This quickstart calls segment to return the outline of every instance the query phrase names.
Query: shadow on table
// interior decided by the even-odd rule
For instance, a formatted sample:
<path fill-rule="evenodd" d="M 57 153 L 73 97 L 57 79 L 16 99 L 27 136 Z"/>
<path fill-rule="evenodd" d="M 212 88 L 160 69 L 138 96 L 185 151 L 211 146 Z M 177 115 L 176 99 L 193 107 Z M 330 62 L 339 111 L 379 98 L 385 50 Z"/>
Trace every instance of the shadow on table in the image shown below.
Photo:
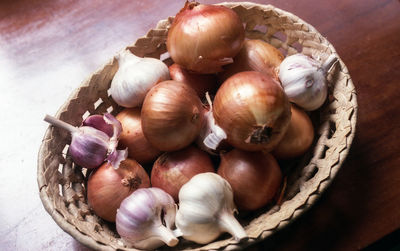
<path fill-rule="evenodd" d="M 271 251 L 276 250 L 326 250 L 338 250 L 345 246 L 351 250 L 358 250 L 362 248 L 363 243 L 349 243 L 346 237 L 354 234 L 354 227 L 358 225 L 362 222 L 368 221 L 368 216 L 363 209 L 368 202 L 369 196 L 368 192 L 371 187 L 368 181 L 373 178 L 370 173 L 363 169 L 366 163 L 370 163 L 367 156 L 361 156 L 355 154 L 354 151 L 350 150 L 348 157 L 339 171 L 335 179 L 331 185 L 314 205 L 307 212 L 285 228 L 273 235 L 265 241 L 254 246 L 249 249 L 253 251 L 260 250 L 267 250 Z M 351 149 L 362 148 L 363 142 L 356 135 Z M 358 239 L 353 237 L 348 239 Z"/>

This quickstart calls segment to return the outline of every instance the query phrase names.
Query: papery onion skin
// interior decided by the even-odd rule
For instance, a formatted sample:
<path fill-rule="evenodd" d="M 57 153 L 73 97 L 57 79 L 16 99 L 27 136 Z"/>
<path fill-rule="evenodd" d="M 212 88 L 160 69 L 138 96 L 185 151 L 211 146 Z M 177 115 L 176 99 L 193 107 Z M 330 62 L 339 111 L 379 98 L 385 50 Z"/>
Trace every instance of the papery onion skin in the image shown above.
<path fill-rule="evenodd" d="M 288 129 L 284 136 L 280 142 L 274 149 L 272 153 L 276 158 L 281 159 L 287 159 L 297 157 L 302 155 L 309 149 L 312 144 L 314 137 L 314 130 L 312 122 L 308 115 L 300 108 L 292 104 L 291 111 L 292 115 L 290 124 Z"/>
<path fill-rule="evenodd" d="M 108 221 L 113 222 L 115 221 L 116 214 L 121 202 L 138 188 L 145 188 L 150 187 L 150 178 L 142 166 L 134 160 L 130 159 L 126 159 L 120 163 L 119 168 L 115 169 L 107 162 L 102 165 L 91 173 L 88 180 L 87 189 L 87 198 L 91 207 L 98 216 Z"/>
<path fill-rule="evenodd" d="M 169 66 L 169 70 L 171 79 L 182 82 L 187 84 L 194 89 L 200 98 L 204 98 L 206 92 L 215 93 L 218 87 L 216 74 L 199 74 L 191 72 L 185 69 L 181 66 L 175 63 Z"/>
<path fill-rule="evenodd" d="M 218 74 L 220 82 L 224 82 L 228 78 L 236 73 L 246 71 L 257 71 L 263 73 L 272 77 L 277 80 L 279 79 L 278 75 L 279 65 L 283 61 L 284 57 L 280 51 L 270 44 L 264 41 L 257 39 L 245 40 L 242 48 L 239 52 L 235 57 L 233 63 L 226 66 L 224 71 Z"/>
<path fill-rule="evenodd" d="M 181 82 L 171 80 L 162 82 L 152 88 L 146 96 L 141 110 L 142 128 L 144 135 L 153 146 L 162 151 L 176 151 L 184 148 L 192 143 L 199 133 L 203 120 L 203 107 L 200 99 L 192 88 Z"/>
<path fill-rule="evenodd" d="M 173 197 L 176 202 L 178 202 L 178 195 L 181 187 L 190 180 L 190 178 L 197 174 L 207 172 L 215 172 L 212 161 L 207 153 L 193 146 L 189 146 L 179 151 L 173 152 L 167 152 L 161 155 L 154 163 L 151 173 L 151 183 L 153 187 L 157 187 L 162 189 Z"/>
<path fill-rule="evenodd" d="M 169 30 L 167 40 L 167 49 L 173 61 L 189 70 L 200 73 L 214 73 L 222 71 L 222 66 L 227 64 L 232 63 L 232 59 L 239 51 L 242 46 L 244 39 L 244 28 L 242 22 L 237 14 L 232 10 L 224 6 L 206 5 L 187 1 L 184 7 L 176 16 Z"/>
<path fill-rule="evenodd" d="M 286 95 L 278 82 L 270 77 L 259 72 L 252 71 L 238 73 L 227 79 L 218 90 L 214 100 L 213 109 L 214 117 L 217 125 L 223 129 L 227 135 L 227 141 L 233 146 L 240 149 L 250 151 L 261 151 L 269 152 L 277 145 L 284 135 L 289 125 L 290 119 L 290 104 Z"/>
<path fill-rule="evenodd" d="M 272 200 L 279 189 L 282 179 L 282 173 L 276 159 L 269 153 L 243 151 L 238 149 L 235 149 L 227 153 L 221 155 L 221 161 L 217 173 L 225 179 L 226 179 L 233 189 L 235 205 L 242 210 L 255 210 L 264 206 Z"/>
<path fill-rule="evenodd" d="M 120 136 L 119 142 L 119 146 L 123 148 L 128 147 L 128 156 L 141 164 L 146 164 L 150 163 L 156 159 L 162 152 L 156 148 L 151 145 L 145 137 L 142 130 L 141 123 L 141 108 L 126 108 L 117 114 L 116 118 L 121 122 L 123 130 Z"/>

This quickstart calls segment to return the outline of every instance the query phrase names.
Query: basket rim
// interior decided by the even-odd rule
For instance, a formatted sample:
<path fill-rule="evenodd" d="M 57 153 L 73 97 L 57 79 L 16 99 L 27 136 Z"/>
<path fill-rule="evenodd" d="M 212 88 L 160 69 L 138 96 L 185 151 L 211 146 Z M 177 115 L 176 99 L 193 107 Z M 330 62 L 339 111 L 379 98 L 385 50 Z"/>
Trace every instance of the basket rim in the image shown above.
<path fill-rule="evenodd" d="M 81 232 L 71 223 L 66 220 L 59 212 L 55 206 L 55 203 L 51 199 L 44 188 L 48 185 L 43 174 L 46 166 L 44 162 L 45 152 L 44 150 L 50 138 L 51 130 L 50 124 L 45 133 L 39 149 L 37 165 L 38 165 L 37 174 L 37 179 L 40 198 L 45 209 L 59 226 L 66 232 L 84 245 L 97 250 L 105 250 L 109 251 L 116 250 L 112 247 L 96 241 L 91 237 Z M 353 140 L 355 135 L 358 112 L 357 96 L 353 82 L 350 75 L 346 86 L 351 90 L 353 97 L 350 102 L 351 102 L 354 110 L 351 119 L 351 133 L 345 137 L 348 146 L 344 151 L 340 152 L 340 159 L 337 165 L 339 170 L 346 158 L 351 148 Z M 246 8 L 257 7 L 268 8 L 283 14 L 284 15 L 293 18 L 301 23 L 305 24 L 313 32 L 320 34 L 314 27 L 297 16 L 291 13 L 276 7 L 270 4 L 261 4 L 249 2 L 222 2 L 215 5 L 223 5 L 231 8 L 235 6 L 242 6 Z M 57 110 L 56 117 L 59 117 L 67 106 L 73 96 L 75 96 L 80 88 L 88 84 L 91 78 L 103 70 L 107 65 L 112 63 L 116 59 L 112 59 L 111 61 L 102 66 L 94 73 L 85 80 L 82 83 L 78 88 L 73 91 L 67 101 Z M 222 248 L 231 249 L 241 248 L 266 239 L 269 235 L 264 235 L 265 229 L 259 237 L 255 238 L 243 243 L 231 243 Z M 306 203 L 303 207 L 297 208 L 291 217 L 286 223 L 291 223 L 301 215 L 312 207 L 316 203 Z M 333 181 L 338 173 L 336 170 L 329 177 L 329 179 L 321 181 L 318 185 L 319 187 L 323 181 L 324 186 L 319 190 L 320 194 L 324 193 Z M 333 54 L 337 56 L 338 60 L 341 64 L 342 70 L 348 73 L 347 67 L 342 60 L 331 43 L 324 37 Z M 164 22 L 172 17 L 159 20 L 159 23 Z M 288 225 L 283 223 L 277 230 Z"/>

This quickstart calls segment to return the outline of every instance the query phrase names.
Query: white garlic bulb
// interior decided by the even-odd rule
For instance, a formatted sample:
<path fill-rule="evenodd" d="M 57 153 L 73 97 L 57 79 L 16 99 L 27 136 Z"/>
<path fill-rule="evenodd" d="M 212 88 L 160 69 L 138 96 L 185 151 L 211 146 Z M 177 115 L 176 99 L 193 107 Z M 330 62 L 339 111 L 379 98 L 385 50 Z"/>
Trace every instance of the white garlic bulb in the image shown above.
<path fill-rule="evenodd" d="M 325 101 L 327 96 L 327 89 L 326 76 L 328 71 L 337 60 L 336 56 L 332 55 L 322 64 L 316 60 L 301 53 L 286 57 L 279 66 L 279 78 L 286 94 L 289 98 L 289 100 L 306 110 L 310 111 L 318 109 Z"/>
<path fill-rule="evenodd" d="M 180 205 L 176 216 L 175 223 L 184 238 L 202 244 L 208 243 L 216 239 L 221 233 L 226 232 L 230 233 L 236 240 L 241 240 L 247 237 L 246 232 L 233 215 L 236 210 L 233 200 L 233 194 L 232 189 L 228 182 L 220 176 L 214 173 L 208 172 L 195 175 L 180 189 L 179 196 Z"/>
<path fill-rule="evenodd" d="M 118 61 L 119 67 L 118 71 L 115 74 L 111 83 L 110 92 L 112 97 L 116 103 L 122 106 L 131 108 L 140 106 L 142 104 L 146 94 L 153 86 L 162 81 L 170 79 L 169 71 L 168 68 L 161 60 L 153 58 L 140 58 L 133 54 L 129 50 L 125 50 L 116 57 Z"/>

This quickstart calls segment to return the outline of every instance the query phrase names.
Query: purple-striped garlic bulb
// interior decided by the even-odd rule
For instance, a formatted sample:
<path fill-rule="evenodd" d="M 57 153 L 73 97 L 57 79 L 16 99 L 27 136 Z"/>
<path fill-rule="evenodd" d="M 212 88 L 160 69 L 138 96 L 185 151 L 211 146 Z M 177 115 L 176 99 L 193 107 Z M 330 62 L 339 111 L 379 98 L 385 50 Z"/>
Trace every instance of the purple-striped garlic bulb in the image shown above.
<path fill-rule="evenodd" d="M 166 244 L 171 247 L 177 245 L 178 241 L 176 232 L 172 229 L 175 223 L 176 205 L 173 198 L 169 194 L 158 188 L 153 187 L 151 188 L 142 188 L 137 190 L 123 200 L 117 212 L 116 219 L 116 226 L 118 234 L 119 234 L 126 245 L 141 249 L 154 249 Z"/>

